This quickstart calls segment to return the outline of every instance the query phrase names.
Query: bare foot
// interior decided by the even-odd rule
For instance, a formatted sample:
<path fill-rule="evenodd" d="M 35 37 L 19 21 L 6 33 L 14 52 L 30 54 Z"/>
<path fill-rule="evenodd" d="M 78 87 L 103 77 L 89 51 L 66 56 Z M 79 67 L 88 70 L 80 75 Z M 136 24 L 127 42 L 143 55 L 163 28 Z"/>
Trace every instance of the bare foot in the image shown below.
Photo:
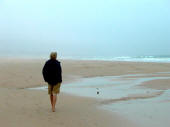
<path fill-rule="evenodd" d="M 55 108 L 51 110 L 53 111 L 51 112 L 55 112 Z"/>

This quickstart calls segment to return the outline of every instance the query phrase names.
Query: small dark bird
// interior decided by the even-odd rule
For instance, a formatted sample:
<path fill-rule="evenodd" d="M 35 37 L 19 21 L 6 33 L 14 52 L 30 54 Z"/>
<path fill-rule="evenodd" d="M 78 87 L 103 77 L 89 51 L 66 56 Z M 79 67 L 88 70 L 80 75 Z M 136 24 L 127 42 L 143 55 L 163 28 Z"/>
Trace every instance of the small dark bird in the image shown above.
<path fill-rule="evenodd" d="M 99 94 L 99 90 L 100 89 L 96 88 L 97 90 L 97 94 Z"/>

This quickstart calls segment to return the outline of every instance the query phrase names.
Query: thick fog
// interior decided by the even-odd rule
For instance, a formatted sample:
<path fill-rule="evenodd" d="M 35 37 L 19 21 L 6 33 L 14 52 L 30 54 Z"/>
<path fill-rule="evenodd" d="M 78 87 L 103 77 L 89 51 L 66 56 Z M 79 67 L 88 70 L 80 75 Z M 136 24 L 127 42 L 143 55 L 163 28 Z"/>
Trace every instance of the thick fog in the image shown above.
<path fill-rule="evenodd" d="M 42 56 L 48 54 L 52 51 L 57 51 L 62 56 L 83 56 L 81 57 L 90 56 L 125 56 L 129 55 L 133 56 L 140 55 L 166 55 L 170 54 L 170 4 L 169 0 L 59 0 L 0 0 L 0 55 L 15 55 Z"/>

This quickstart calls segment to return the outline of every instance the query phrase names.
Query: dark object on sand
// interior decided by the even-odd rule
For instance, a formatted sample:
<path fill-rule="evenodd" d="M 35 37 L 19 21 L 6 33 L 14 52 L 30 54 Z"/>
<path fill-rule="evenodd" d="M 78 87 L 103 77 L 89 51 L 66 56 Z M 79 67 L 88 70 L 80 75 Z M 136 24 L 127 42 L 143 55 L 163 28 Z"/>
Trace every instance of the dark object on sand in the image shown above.
<path fill-rule="evenodd" d="M 99 90 L 100 89 L 96 88 L 97 90 L 97 94 L 99 94 Z"/>

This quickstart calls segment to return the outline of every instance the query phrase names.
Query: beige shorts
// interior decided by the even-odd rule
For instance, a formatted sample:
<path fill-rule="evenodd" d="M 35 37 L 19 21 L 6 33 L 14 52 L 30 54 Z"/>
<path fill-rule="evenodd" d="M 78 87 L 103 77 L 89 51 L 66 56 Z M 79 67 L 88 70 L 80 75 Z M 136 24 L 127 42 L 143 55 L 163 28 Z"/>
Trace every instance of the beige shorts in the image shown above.
<path fill-rule="evenodd" d="M 61 83 L 57 83 L 56 85 L 52 85 L 48 84 L 48 94 L 53 95 L 51 94 L 55 95 L 53 94 L 59 94 L 60 93 L 60 89 Z"/>

